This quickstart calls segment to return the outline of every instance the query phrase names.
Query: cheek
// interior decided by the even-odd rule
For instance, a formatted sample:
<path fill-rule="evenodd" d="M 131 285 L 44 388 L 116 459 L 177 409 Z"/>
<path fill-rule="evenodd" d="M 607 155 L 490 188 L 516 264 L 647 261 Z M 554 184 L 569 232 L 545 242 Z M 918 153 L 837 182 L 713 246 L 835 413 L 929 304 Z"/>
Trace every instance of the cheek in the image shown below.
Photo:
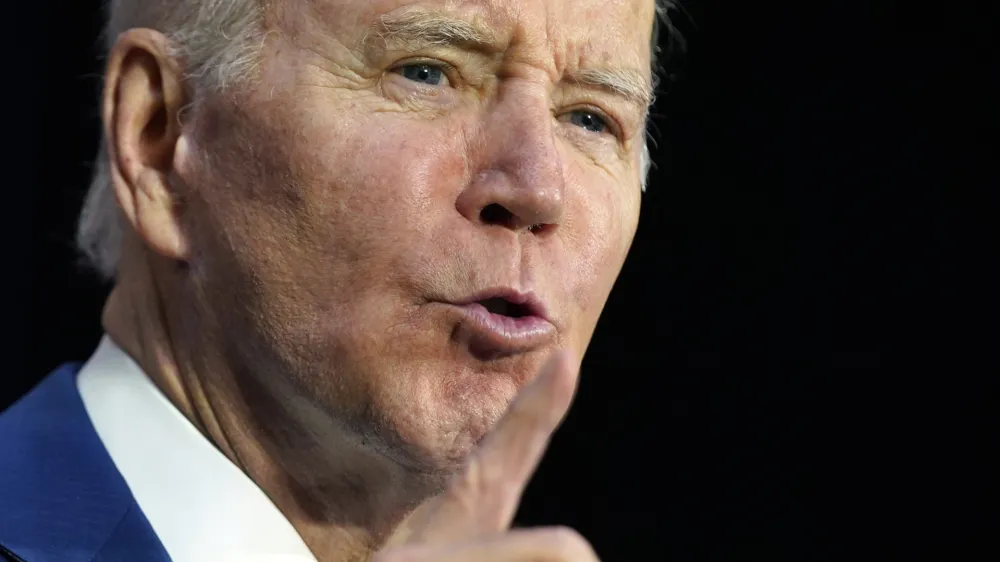
<path fill-rule="evenodd" d="M 342 107 L 332 112 L 329 101 L 302 99 L 276 101 L 249 117 L 241 115 L 202 127 L 203 150 L 218 155 L 200 182 L 198 211 L 193 219 L 202 235 L 205 251 L 196 268 L 207 267 L 216 272 L 211 277 L 221 280 L 220 267 L 234 272 L 257 291 L 267 292 L 254 300 L 273 315 L 292 309 L 301 321 L 311 313 L 325 314 L 344 295 L 372 292 L 373 285 L 396 281 L 401 271 L 398 261 L 427 254 L 439 213 L 454 211 L 454 200 L 466 176 L 461 126 L 438 122 L 415 121 L 397 113 L 377 113 Z"/>
<path fill-rule="evenodd" d="M 397 114 L 366 114 L 363 119 L 339 123 L 335 128 L 321 118 L 303 126 L 303 144 L 291 152 L 304 160 L 302 168 L 304 173 L 299 182 L 307 191 L 306 205 L 315 211 L 312 227 L 326 232 L 329 244 L 362 260 L 396 254 L 420 240 L 426 240 L 440 214 L 454 208 L 454 201 L 467 176 L 459 125 L 413 121 Z"/>
<path fill-rule="evenodd" d="M 575 203 L 570 216 L 575 217 L 573 221 L 573 240 L 576 245 L 575 276 L 577 283 L 572 289 L 574 298 L 580 307 L 583 321 L 581 328 L 592 331 L 624 262 L 634 236 L 638 219 L 638 193 L 633 194 L 625 191 L 625 186 L 593 180 L 582 182 L 579 195 L 573 198 Z"/>

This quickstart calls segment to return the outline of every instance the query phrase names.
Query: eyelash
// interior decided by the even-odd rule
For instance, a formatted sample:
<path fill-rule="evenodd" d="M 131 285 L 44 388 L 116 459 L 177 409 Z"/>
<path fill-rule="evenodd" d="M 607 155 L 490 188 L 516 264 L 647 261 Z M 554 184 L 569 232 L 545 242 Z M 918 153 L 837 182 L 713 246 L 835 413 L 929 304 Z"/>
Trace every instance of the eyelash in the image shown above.
<path fill-rule="evenodd" d="M 395 73 L 405 67 L 423 65 L 439 69 L 448 80 L 453 88 L 462 81 L 460 74 L 455 66 L 442 60 L 418 58 L 419 59 L 407 59 L 397 63 L 388 70 Z M 622 128 L 617 120 L 612 117 L 606 112 L 592 105 L 586 105 L 567 110 L 564 114 L 581 111 L 593 114 L 602 120 L 607 128 L 607 133 L 619 139 L 622 139 Z M 417 86 L 424 88 L 435 88 L 435 86 L 428 86 L 413 82 Z"/>

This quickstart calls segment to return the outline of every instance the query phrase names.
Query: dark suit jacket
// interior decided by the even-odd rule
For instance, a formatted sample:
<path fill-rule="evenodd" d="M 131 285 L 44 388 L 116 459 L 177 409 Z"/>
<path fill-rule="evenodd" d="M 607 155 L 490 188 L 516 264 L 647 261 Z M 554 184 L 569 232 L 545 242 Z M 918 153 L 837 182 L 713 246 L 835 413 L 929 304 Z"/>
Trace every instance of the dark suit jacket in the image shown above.
<path fill-rule="evenodd" d="M 47 377 L 29 393 L 0 415 L 0 560 L 23 560 L 27 562 L 167 562 L 169 558 L 102 443 L 87 414 L 76 385 L 77 365 L 65 365 Z"/>

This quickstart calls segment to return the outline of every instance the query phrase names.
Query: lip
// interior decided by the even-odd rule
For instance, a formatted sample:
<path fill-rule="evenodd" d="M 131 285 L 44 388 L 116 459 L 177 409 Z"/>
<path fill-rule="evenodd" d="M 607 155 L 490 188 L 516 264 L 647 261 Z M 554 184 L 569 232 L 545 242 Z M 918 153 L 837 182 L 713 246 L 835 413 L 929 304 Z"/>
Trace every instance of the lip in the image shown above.
<path fill-rule="evenodd" d="M 474 354 L 489 357 L 501 356 L 526 352 L 540 347 L 551 341 L 556 334 L 556 327 L 550 319 L 545 306 L 533 293 L 523 293 L 509 288 L 500 288 L 485 291 L 454 302 L 445 302 L 459 314 L 459 324 L 454 334 L 460 341 L 466 341 Z M 513 304 L 518 304 L 526 313 L 519 317 L 507 316 L 491 312 L 480 302 L 492 298 L 502 298 Z"/>

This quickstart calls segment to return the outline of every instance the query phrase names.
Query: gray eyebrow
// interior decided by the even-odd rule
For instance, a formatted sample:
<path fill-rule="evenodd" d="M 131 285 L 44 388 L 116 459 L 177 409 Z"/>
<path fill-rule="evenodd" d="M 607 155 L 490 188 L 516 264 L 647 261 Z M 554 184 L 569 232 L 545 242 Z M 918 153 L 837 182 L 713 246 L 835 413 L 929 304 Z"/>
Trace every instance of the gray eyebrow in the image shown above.
<path fill-rule="evenodd" d="M 492 54 L 500 52 L 502 48 L 492 31 L 487 28 L 435 10 L 414 8 L 398 12 L 384 14 L 369 27 L 362 40 L 362 46 L 365 51 L 378 48 L 398 48 L 413 51 L 430 46 L 456 46 Z M 634 69 L 608 69 L 583 69 L 568 77 L 569 81 L 580 85 L 593 87 L 621 97 L 646 110 L 653 100 L 652 84 L 646 74 Z"/>
<path fill-rule="evenodd" d="M 497 40 L 490 30 L 458 18 L 436 11 L 421 9 L 412 9 L 397 13 L 385 14 L 370 26 L 361 43 L 366 50 L 378 47 L 396 46 L 409 50 L 416 50 L 428 46 L 458 46 L 491 53 L 501 50 Z"/>
<path fill-rule="evenodd" d="M 648 77 L 642 72 L 632 69 L 585 69 L 573 74 L 571 80 L 582 85 L 592 86 L 623 97 L 642 108 L 646 108 L 652 103 L 653 97 L 652 85 Z"/>

